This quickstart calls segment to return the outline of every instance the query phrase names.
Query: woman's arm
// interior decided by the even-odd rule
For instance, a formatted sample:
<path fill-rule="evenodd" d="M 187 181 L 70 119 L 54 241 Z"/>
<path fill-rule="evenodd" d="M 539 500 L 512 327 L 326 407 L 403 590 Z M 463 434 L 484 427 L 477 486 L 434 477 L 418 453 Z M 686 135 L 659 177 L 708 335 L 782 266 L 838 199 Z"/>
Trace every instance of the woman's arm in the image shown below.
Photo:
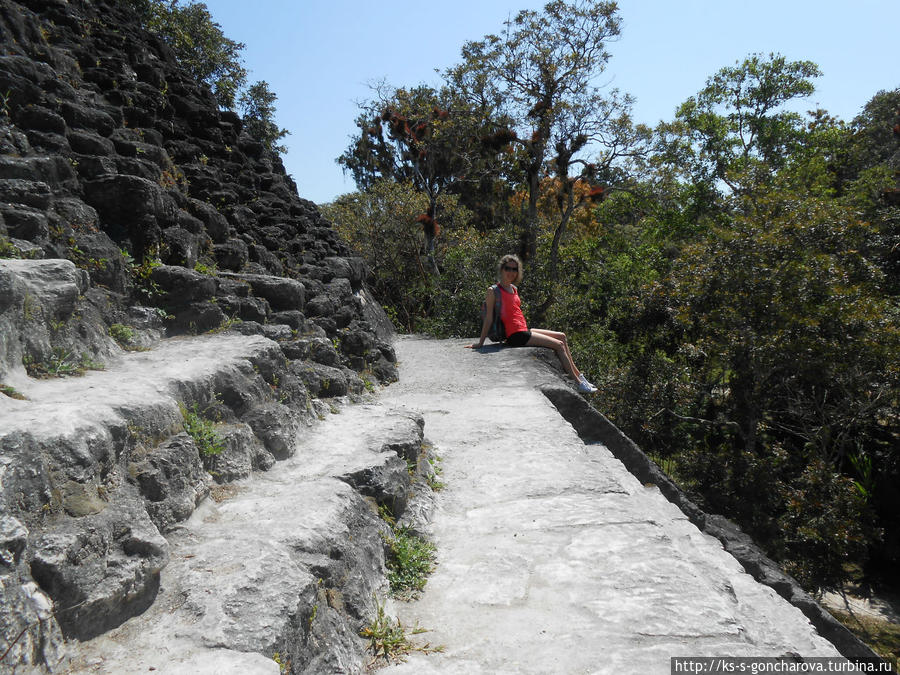
<path fill-rule="evenodd" d="M 492 288 L 489 288 L 485 299 L 486 310 L 481 331 L 481 334 L 478 342 L 469 346 L 469 348 L 479 348 L 483 346 L 486 338 L 489 331 L 493 316 L 493 311 L 495 303 L 495 295 Z"/>

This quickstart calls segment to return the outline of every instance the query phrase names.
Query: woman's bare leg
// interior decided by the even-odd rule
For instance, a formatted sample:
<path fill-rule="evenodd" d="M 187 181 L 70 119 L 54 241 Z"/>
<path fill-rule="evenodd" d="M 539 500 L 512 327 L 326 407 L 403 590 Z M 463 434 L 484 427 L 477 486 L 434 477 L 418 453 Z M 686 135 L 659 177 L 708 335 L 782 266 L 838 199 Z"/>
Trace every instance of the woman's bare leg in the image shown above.
<path fill-rule="evenodd" d="M 577 380 L 580 374 L 573 361 L 567 345 L 564 339 L 564 334 L 558 333 L 554 334 L 563 336 L 563 340 L 550 336 L 555 332 L 531 329 L 532 334 L 526 346 L 544 347 L 554 350 L 567 373 Z"/>
<path fill-rule="evenodd" d="M 532 337 L 536 334 L 550 338 L 557 341 L 561 342 L 566 355 L 566 359 L 571 366 L 570 374 L 577 380 L 581 374 L 579 370 L 575 365 L 574 361 L 569 348 L 565 333 L 543 329 L 531 329 Z M 564 366 L 566 365 L 561 356 L 560 359 Z"/>

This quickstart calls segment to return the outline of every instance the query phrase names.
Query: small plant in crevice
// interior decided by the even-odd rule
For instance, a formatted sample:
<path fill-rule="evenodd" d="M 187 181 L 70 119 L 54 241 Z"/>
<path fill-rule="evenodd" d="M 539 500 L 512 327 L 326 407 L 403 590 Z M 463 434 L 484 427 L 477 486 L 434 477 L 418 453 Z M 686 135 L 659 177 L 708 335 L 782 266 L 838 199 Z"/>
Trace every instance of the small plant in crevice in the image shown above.
<path fill-rule="evenodd" d="M 443 471 L 442 464 L 441 466 L 442 458 L 436 455 L 427 459 L 431 468 L 431 472 L 425 478 L 426 482 L 433 491 L 437 492 L 443 490 L 446 485 L 440 478 Z"/>
<path fill-rule="evenodd" d="M 287 673 L 291 672 L 291 660 L 277 652 L 273 654 L 272 659 L 279 667 L 280 673 Z"/>
<path fill-rule="evenodd" d="M 72 351 L 61 348 L 54 348 L 50 356 L 45 361 L 38 361 L 29 355 L 23 357 L 22 362 L 29 376 L 39 378 L 61 377 L 83 375 L 86 370 L 104 370 L 104 365 L 91 359 L 87 354 L 82 353 L 80 357 L 76 357 Z"/>
<path fill-rule="evenodd" d="M 443 651 L 443 646 L 432 646 L 428 643 L 421 645 L 412 641 L 409 636 L 423 633 L 428 631 L 417 626 L 411 629 L 403 626 L 399 619 L 394 619 L 387 615 L 383 604 L 376 600 L 376 613 L 371 622 L 360 631 L 360 635 L 369 641 L 367 649 L 373 656 L 372 665 L 382 660 L 388 662 L 404 660 L 407 655 L 412 652 L 430 653 Z"/>
<path fill-rule="evenodd" d="M 217 276 L 218 272 L 217 265 L 215 262 L 209 263 L 202 261 L 198 260 L 194 266 L 194 271 L 207 276 Z"/>
<path fill-rule="evenodd" d="M 0 383 L 0 393 L 10 398 L 21 400 L 27 400 L 25 396 L 19 392 L 12 386 Z"/>
<path fill-rule="evenodd" d="M 219 325 L 212 328 L 206 331 L 207 334 L 218 334 L 226 331 L 237 325 L 241 325 L 242 320 L 236 316 L 228 316 L 226 315 Z M 196 327 L 193 328 L 196 332 Z"/>
<path fill-rule="evenodd" d="M 194 403 L 190 410 L 182 404 L 178 404 L 183 418 L 184 430 L 194 439 L 201 456 L 219 455 L 224 449 L 224 442 L 217 432 L 213 421 L 205 418 L 199 410 L 198 404 Z"/>
<path fill-rule="evenodd" d="M 148 254 L 144 256 L 141 265 L 136 265 L 134 260 L 129 254 L 125 259 L 130 268 L 136 294 L 144 301 L 149 301 L 159 296 L 162 292 L 160 287 L 152 278 L 153 270 L 162 265 L 162 262 L 159 256 L 159 247 L 154 247 Z"/>
<path fill-rule="evenodd" d="M 394 597 L 405 600 L 413 599 L 423 590 L 429 576 L 435 565 L 435 547 L 433 543 L 413 533 L 406 527 L 398 527 L 394 524 L 392 528 L 392 534 L 386 537 L 387 553 L 386 559 L 387 573 L 391 593 Z"/>
<path fill-rule="evenodd" d="M 19 250 L 7 237 L 0 235 L 0 258 L 18 258 L 22 256 Z"/>

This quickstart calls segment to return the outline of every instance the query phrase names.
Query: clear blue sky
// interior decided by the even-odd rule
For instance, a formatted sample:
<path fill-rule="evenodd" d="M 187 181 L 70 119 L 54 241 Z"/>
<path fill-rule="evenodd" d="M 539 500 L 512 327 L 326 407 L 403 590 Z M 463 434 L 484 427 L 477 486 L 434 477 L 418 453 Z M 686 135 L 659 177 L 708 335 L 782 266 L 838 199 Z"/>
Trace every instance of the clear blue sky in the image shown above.
<path fill-rule="evenodd" d="M 503 21 L 523 8 L 540 9 L 545 2 L 530 0 L 454 0 L 416 3 L 349 0 L 206 0 L 207 7 L 228 38 L 245 43 L 244 60 L 252 81 L 265 80 L 277 95 L 277 123 L 290 131 L 284 161 L 302 196 L 322 204 L 356 188 L 334 160 L 347 148 L 358 112 L 357 103 L 371 97 L 370 84 L 384 79 L 393 86 L 438 85 L 441 79 L 435 72 L 457 63 L 462 43 L 502 30 Z M 829 0 L 619 0 L 619 12 L 624 24 L 621 37 L 609 47 L 612 57 L 605 74 L 610 85 L 635 96 L 634 121 L 650 124 L 671 119 L 677 106 L 704 86 L 706 79 L 722 67 L 733 65 L 749 54 L 779 52 L 791 60 L 813 60 L 824 73 L 816 82 L 817 90 L 801 109 L 820 107 L 849 122 L 878 90 L 900 88 L 900 56 L 896 31 L 900 21 L 900 0 L 857 0 L 854 4 Z"/>

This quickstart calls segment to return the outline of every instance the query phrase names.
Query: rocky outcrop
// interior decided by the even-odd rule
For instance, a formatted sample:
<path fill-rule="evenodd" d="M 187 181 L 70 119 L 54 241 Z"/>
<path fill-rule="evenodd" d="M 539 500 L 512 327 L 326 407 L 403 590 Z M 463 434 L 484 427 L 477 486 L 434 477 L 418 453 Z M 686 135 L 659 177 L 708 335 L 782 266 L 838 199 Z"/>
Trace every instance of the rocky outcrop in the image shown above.
<path fill-rule="evenodd" d="M 278 672 L 273 660 L 244 665 L 249 652 L 276 658 L 286 671 L 301 673 L 359 673 L 365 670 L 364 642 L 358 635 L 360 625 L 370 622 L 376 595 L 384 596 L 384 521 L 378 517 L 376 503 L 344 478 L 400 460 L 407 483 L 411 480 L 405 464 L 391 448 L 396 440 L 422 454 L 422 416 L 389 410 L 377 405 L 350 406 L 307 431 L 298 441 L 295 454 L 275 470 L 236 485 L 208 501 L 170 536 L 170 562 L 163 572 L 162 590 L 152 608 L 101 637 L 74 647 L 66 666 L 73 672 L 117 673 L 127 671 L 191 672 L 198 662 L 225 673 L 248 667 L 251 672 Z M 380 492 L 390 492 L 392 488 L 372 481 L 367 487 Z"/>
<path fill-rule="evenodd" d="M 320 412 L 294 369 L 306 363 L 288 360 L 277 343 L 262 336 L 233 333 L 164 340 L 151 350 L 130 353 L 82 377 L 30 381 L 22 399 L 3 400 L 1 437 L 0 570 L 4 596 L 0 620 L 10 650 L 3 664 L 33 665 L 52 670 L 63 661 L 63 639 L 92 640 L 140 614 L 148 636 L 183 621 L 186 655 L 216 647 L 271 656 L 277 653 L 294 663 L 294 672 L 353 672 L 361 667 L 363 644 L 357 632 L 374 610 L 374 592 L 384 586 L 383 522 L 377 517 L 379 505 L 402 518 L 415 481 L 408 468 L 422 463 L 422 417 L 369 407 L 339 415 L 344 426 L 316 436 Z M 333 399 L 331 406 L 340 409 L 346 399 Z M 164 578 L 165 598 L 157 598 Z M 229 481 L 251 478 L 236 487 Z"/>
<path fill-rule="evenodd" d="M 396 378 L 388 344 L 390 325 L 363 285 L 366 269 L 348 251 L 312 203 L 301 198 L 279 159 L 244 132 L 241 119 L 233 112 L 220 110 L 208 89 L 198 84 L 179 66 L 165 44 L 142 29 L 130 3 L 101 0 L 78 2 L 0 0 L 0 91 L 7 91 L 0 117 L 0 257 L 68 259 L 75 266 L 59 270 L 59 283 L 68 289 L 64 307 L 46 307 L 62 333 L 6 346 L 0 357 L 0 383 L 15 379 L 23 355 L 39 363 L 54 349 L 103 358 L 108 347 L 101 338 L 114 323 L 138 331 L 163 329 L 169 334 L 203 332 L 239 321 L 284 326 L 300 335 L 322 335 L 338 345 L 341 364 L 379 380 Z M 31 327 L 6 323 L 3 334 L 26 334 Z M 24 272 L 18 268 L 0 278 L 4 290 Z M 90 315 L 72 327 L 67 320 L 88 310 Z M 23 310 L 24 290 L 16 295 L 19 315 Z M 159 310 L 148 324 L 146 308 Z"/>

